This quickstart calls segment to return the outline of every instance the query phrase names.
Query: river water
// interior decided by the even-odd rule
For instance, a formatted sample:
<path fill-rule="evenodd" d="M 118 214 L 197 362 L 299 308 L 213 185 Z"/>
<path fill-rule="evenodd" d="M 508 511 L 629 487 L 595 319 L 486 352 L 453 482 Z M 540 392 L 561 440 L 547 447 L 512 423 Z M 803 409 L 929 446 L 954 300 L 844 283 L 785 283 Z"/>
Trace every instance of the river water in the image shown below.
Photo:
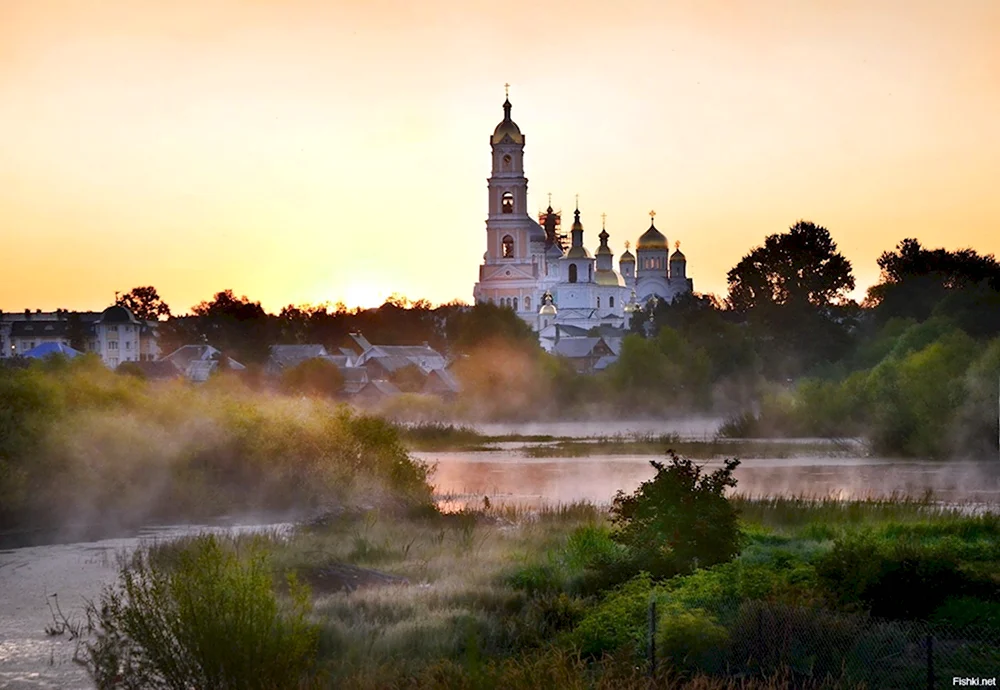
<path fill-rule="evenodd" d="M 0 550 L 0 689 L 92 688 L 84 669 L 73 660 L 78 645 L 64 636 L 48 636 L 44 629 L 53 622 L 48 603 L 56 601 L 68 618 L 80 620 L 85 599 L 93 599 L 116 578 L 116 554 L 136 548 L 143 540 L 164 539 L 218 529 L 285 529 L 289 525 L 262 525 L 245 527 L 196 526 L 150 528 L 130 537 Z M 844 455 L 831 452 L 828 456 L 747 459 L 736 471 L 739 492 L 755 495 L 789 495 L 853 497 L 895 494 L 919 497 L 929 490 L 942 502 L 971 502 L 995 509 L 1000 505 L 1000 461 L 935 463 Z M 515 448 L 469 453 L 417 453 L 420 458 L 436 465 L 433 481 L 446 506 L 479 505 L 486 495 L 493 502 L 531 505 L 580 501 L 609 502 L 618 489 L 629 492 L 654 475 L 649 456 L 597 456 L 578 458 L 527 458 Z M 642 433 L 660 433 L 651 428 Z"/>

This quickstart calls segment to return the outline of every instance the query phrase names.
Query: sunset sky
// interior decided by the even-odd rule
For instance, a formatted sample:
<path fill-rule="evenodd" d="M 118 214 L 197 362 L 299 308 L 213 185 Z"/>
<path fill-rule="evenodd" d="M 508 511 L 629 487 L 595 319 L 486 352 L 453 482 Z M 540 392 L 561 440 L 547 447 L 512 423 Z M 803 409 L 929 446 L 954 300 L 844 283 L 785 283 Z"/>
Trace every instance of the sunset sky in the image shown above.
<path fill-rule="evenodd" d="M 1000 254 L 1000 3 L 995 0 L 652 0 L 648 2 L 556 2 L 225 0 L 0 0 L 0 309 L 102 309 L 118 291 L 152 284 L 178 314 L 226 287 L 259 301 L 271 312 L 291 303 L 379 304 L 390 292 L 433 301 L 469 300 L 485 247 L 490 134 L 501 117 L 505 82 L 510 82 L 514 118 L 525 134 L 530 206 L 541 209 L 550 191 L 555 205 L 568 213 L 578 192 L 589 248 L 595 249 L 603 211 L 616 255 L 648 227 L 650 208 L 670 242 L 681 240 L 696 291 L 725 293 L 726 272 L 752 247 L 804 217 L 827 227 L 854 267 L 860 289 L 877 280 L 876 256 L 910 235 L 929 245 Z"/>

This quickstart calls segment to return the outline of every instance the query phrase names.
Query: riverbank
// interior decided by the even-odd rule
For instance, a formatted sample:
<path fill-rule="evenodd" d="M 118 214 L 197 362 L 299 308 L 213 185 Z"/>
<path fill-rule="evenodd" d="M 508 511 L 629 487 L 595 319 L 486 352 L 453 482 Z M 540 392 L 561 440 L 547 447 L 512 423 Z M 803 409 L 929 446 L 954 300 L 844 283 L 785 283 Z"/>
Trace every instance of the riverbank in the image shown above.
<path fill-rule="evenodd" d="M 745 540 L 736 560 L 662 582 L 607 569 L 616 551 L 606 510 L 586 503 L 536 509 L 494 506 L 448 515 L 403 519 L 376 511 L 341 515 L 268 540 L 269 563 L 277 586 L 289 572 L 312 585 L 310 619 L 317 628 L 316 687 L 403 688 L 488 687 L 687 687 L 699 675 L 698 688 L 730 687 L 720 664 L 733 662 L 733 654 L 761 645 L 774 652 L 745 674 L 742 688 L 820 687 L 827 673 L 841 673 L 829 687 L 903 687 L 927 678 L 921 657 L 907 645 L 917 632 L 942 636 L 936 672 L 950 676 L 963 663 L 985 668 L 1000 661 L 987 644 L 1000 633 L 1000 590 L 991 576 L 1000 560 L 1000 519 L 995 514 L 970 516 L 962 510 L 899 497 L 865 501 L 736 498 Z M 657 601 L 659 671 L 651 681 L 646 674 L 645 647 L 649 601 Z M 342 580 L 324 587 L 322 574 L 331 570 L 378 575 L 349 588 Z M 229 548 L 242 549 L 247 537 L 235 536 Z M 889 654 L 893 663 L 873 664 L 877 654 Z M 186 538 L 171 548 L 185 550 L 196 542 Z M 777 643 L 796 639 L 798 647 Z M 695 649 L 684 641 L 701 640 Z"/>

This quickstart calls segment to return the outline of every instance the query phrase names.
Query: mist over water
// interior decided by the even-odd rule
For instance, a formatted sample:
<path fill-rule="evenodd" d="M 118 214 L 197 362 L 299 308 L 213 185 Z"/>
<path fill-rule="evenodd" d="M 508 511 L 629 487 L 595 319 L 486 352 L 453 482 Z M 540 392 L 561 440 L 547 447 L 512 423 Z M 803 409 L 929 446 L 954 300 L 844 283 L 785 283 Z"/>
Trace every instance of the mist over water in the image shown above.
<path fill-rule="evenodd" d="M 695 416 L 663 420 L 652 419 L 640 420 L 610 420 L 603 418 L 592 421 L 552 421 L 497 423 L 479 423 L 471 426 L 482 435 L 492 436 L 519 435 L 547 435 L 566 438 L 585 438 L 640 434 L 645 435 L 655 435 L 674 434 L 683 439 L 709 439 L 715 436 L 724 419 L 716 417 L 700 417 Z"/>

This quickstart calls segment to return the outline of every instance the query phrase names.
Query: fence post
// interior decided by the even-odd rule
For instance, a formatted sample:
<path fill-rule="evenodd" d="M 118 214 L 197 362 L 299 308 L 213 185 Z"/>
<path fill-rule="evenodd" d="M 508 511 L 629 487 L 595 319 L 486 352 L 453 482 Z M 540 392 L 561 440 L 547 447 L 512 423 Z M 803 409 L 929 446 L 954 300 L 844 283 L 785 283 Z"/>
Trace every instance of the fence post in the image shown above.
<path fill-rule="evenodd" d="M 927 676 L 927 690 L 933 690 L 935 678 L 933 660 L 933 639 L 932 634 L 928 633 L 926 637 Z"/>
<path fill-rule="evenodd" d="M 648 617 L 648 629 L 647 654 L 650 676 L 654 678 L 656 671 L 656 603 L 655 599 L 651 599 L 649 604 Z"/>

